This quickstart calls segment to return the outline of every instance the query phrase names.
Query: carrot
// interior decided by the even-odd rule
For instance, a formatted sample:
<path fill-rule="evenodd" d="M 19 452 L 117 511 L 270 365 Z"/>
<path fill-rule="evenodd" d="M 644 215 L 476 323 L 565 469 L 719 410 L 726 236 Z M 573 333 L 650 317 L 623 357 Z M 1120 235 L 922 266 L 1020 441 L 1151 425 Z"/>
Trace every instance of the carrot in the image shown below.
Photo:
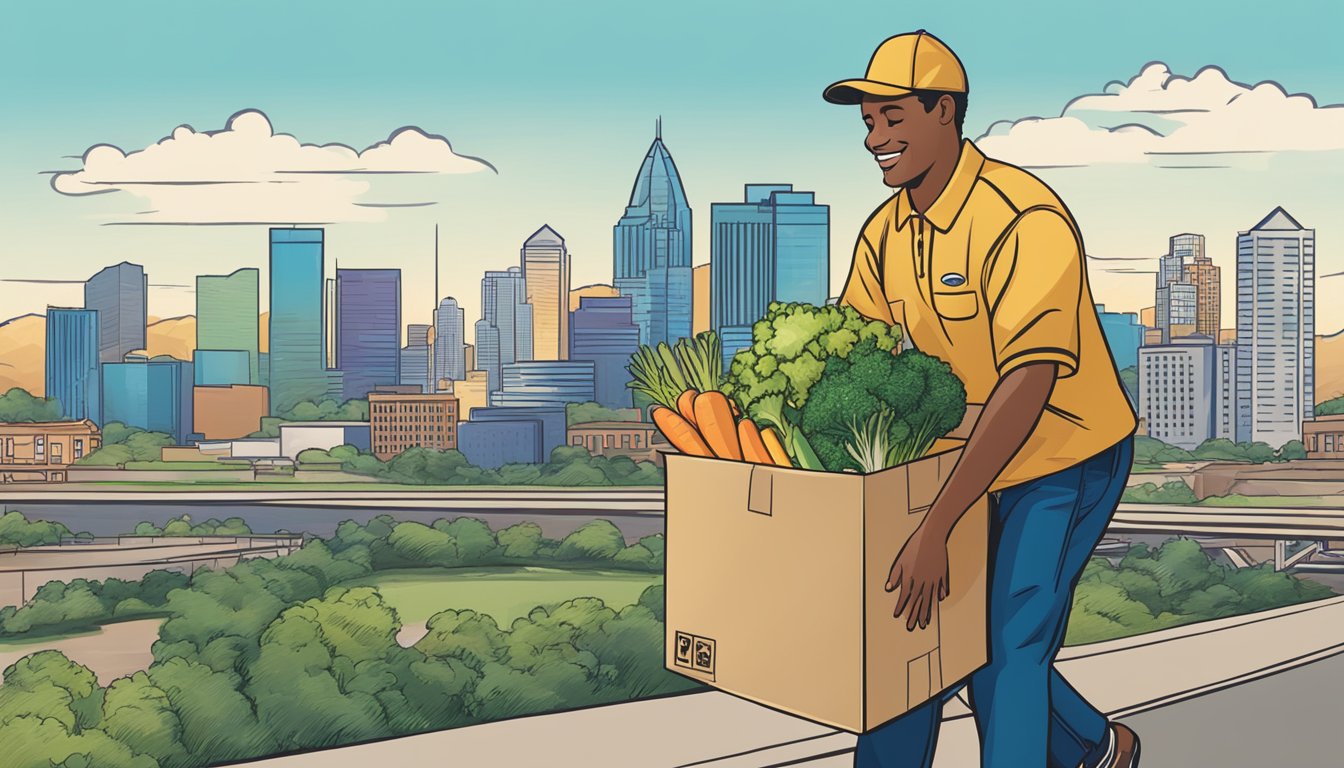
<path fill-rule="evenodd" d="M 760 431 L 762 440 L 774 463 L 780 466 L 789 467 L 793 466 L 792 462 L 776 430 L 772 426 Z"/>
<path fill-rule="evenodd" d="M 760 464 L 773 465 L 774 461 L 764 443 L 759 429 L 755 423 L 749 419 L 742 419 L 737 426 L 744 459 L 749 462 Z"/>
<path fill-rule="evenodd" d="M 734 418 L 741 418 L 742 414 L 741 410 L 736 401 L 730 398 L 729 403 Z"/>
<path fill-rule="evenodd" d="M 699 394 L 697 390 L 693 389 L 687 389 L 676 399 L 676 410 L 683 418 L 693 426 L 697 425 L 693 409 L 693 404 L 695 397 Z"/>
<path fill-rule="evenodd" d="M 672 445 L 680 452 L 694 456 L 713 457 L 713 453 L 694 426 L 671 409 L 663 406 L 656 406 L 652 413 L 655 424 Z"/>
<path fill-rule="evenodd" d="M 740 461 L 743 457 L 735 423 L 727 397 L 720 391 L 701 392 L 695 398 L 693 406 L 697 427 L 706 442 L 716 457 Z"/>

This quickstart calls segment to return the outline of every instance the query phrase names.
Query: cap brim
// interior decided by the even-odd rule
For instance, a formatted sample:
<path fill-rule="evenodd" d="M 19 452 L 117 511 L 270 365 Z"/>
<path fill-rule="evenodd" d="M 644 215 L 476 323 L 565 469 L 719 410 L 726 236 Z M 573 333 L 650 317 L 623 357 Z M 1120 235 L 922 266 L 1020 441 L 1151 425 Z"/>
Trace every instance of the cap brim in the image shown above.
<path fill-rule="evenodd" d="M 913 89 L 865 79 L 851 79 L 837 82 L 824 89 L 822 98 L 831 103 L 849 105 L 862 103 L 864 96 L 890 97 L 894 98 L 912 93 Z"/>

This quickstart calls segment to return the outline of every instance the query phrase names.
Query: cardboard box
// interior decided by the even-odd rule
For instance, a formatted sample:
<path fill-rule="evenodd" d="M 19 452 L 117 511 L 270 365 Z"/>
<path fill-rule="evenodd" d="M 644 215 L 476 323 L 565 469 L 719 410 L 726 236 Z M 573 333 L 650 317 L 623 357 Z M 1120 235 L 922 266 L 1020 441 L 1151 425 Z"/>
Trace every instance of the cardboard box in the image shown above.
<path fill-rule="evenodd" d="M 676 454 L 667 456 L 666 565 L 666 668 L 721 690 L 809 720 L 856 733 L 871 730 L 951 687 L 986 662 L 987 502 L 983 499 L 960 520 L 949 542 L 950 595 L 940 603 L 928 628 L 911 631 L 892 615 L 897 594 L 884 591 L 892 561 L 922 519 L 961 453 L 959 447 L 911 463 L 868 475 L 806 471 Z"/>

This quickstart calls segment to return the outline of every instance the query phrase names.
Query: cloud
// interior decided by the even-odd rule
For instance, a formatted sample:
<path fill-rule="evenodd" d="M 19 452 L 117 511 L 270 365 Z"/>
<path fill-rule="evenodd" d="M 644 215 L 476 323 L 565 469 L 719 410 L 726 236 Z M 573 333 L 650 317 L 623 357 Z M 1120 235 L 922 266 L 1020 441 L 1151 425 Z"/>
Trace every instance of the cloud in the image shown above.
<path fill-rule="evenodd" d="M 1222 167 L 1232 154 L 1344 150 L 1344 105 L 1319 106 L 1309 94 L 1289 94 L 1273 80 L 1250 85 L 1233 81 L 1217 66 L 1204 67 L 1192 77 L 1177 76 L 1162 62 L 1152 62 L 1127 82 L 1112 81 L 1100 93 L 1083 95 L 1070 101 L 1058 116 L 995 122 L 976 142 L 990 156 L 1034 168 L 1122 163 L 1175 164 L 1169 167 Z"/>
<path fill-rule="evenodd" d="M 38 285 L 81 285 L 86 281 L 78 280 L 56 279 L 38 279 L 16 278 L 0 278 L 0 282 L 7 283 Z"/>
<path fill-rule="evenodd" d="M 268 117 L 259 110 L 244 110 L 231 116 L 222 130 L 198 131 L 188 125 L 178 126 L 171 135 L 144 149 L 129 152 L 107 144 L 94 145 L 83 154 L 81 169 L 54 172 L 50 186 L 65 196 L 83 196 L 122 191 L 146 200 L 146 210 L 114 218 L 114 224 L 148 224 L 215 225 L 265 223 L 317 224 L 344 221 L 378 221 L 386 217 L 386 208 L 433 205 L 433 199 L 399 200 L 365 199 L 387 187 L 394 178 L 408 174 L 465 174 L 497 170 L 485 160 L 456 153 L 445 138 L 414 127 L 398 128 L 384 140 L 359 151 L 342 144 L 307 144 L 288 134 L 275 132 Z"/>

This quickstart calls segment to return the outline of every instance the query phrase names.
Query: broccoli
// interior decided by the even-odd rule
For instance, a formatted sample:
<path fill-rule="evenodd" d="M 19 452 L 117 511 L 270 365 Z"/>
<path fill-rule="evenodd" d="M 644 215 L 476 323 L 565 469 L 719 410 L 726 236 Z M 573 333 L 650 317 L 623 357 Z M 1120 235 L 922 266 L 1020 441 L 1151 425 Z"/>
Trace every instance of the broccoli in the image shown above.
<path fill-rule="evenodd" d="M 887 466 L 913 461 L 923 455 L 936 439 L 958 427 L 966 411 L 966 389 L 947 363 L 935 357 L 915 351 L 893 354 L 874 339 L 858 343 L 846 357 L 831 357 L 826 361 L 824 370 L 801 409 L 799 425 L 826 470 L 864 469 L 848 448 L 857 439 L 867 439 L 859 425 L 872 425 L 871 417 L 889 408 L 893 418 L 881 422 L 891 430 L 883 442 Z M 858 452 L 864 453 L 866 446 L 857 445 Z"/>
<path fill-rule="evenodd" d="M 753 325 L 753 346 L 738 352 L 731 362 L 724 392 L 737 401 L 743 412 L 759 423 L 777 427 L 789 449 L 811 453 L 804 440 L 794 429 L 797 411 L 805 406 L 814 385 L 821 376 L 828 360 L 845 357 L 860 342 L 871 341 L 876 349 L 889 351 L 898 347 L 902 337 L 901 327 L 866 319 L 851 307 L 829 306 L 820 307 L 807 304 L 772 302 L 763 318 Z"/>

